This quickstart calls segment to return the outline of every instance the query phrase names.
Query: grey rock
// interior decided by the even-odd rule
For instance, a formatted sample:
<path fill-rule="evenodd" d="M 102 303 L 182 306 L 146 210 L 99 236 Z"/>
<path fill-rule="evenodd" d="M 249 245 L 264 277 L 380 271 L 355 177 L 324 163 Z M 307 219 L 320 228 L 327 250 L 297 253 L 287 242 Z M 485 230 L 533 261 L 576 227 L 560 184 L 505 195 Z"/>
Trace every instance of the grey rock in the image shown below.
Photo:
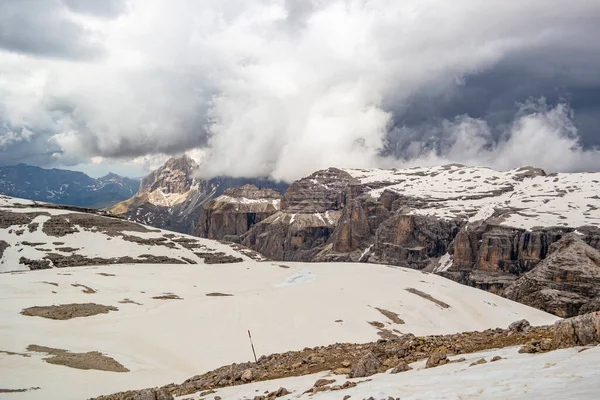
<path fill-rule="evenodd" d="M 367 352 L 366 354 L 352 365 L 351 370 L 350 377 L 354 378 L 365 377 L 373 375 L 379 372 L 378 370 L 381 365 L 381 363 L 375 355 L 371 352 Z"/>
<path fill-rule="evenodd" d="M 408 364 L 406 361 L 402 360 L 397 364 L 398 365 L 389 372 L 392 374 L 396 374 L 398 373 L 408 371 L 413 369 L 408 365 Z"/>
<path fill-rule="evenodd" d="M 575 233 L 569 233 L 551 246 L 548 256 L 531 271 L 521 277 L 505 290 L 504 294 L 508 298 L 546 311 L 562 317 L 569 317 L 579 314 L 580 310 L 591 311 L 597 311 L 599 304 L 597 300 L 600 295 L 600 252 L 587 244 Z"/>
<path fill-rule="evenodd" d="M 426 368 L 431 368 L 443 365 L 449 362 L 446 351 L 444 350 L 437 350 L 432 353 L 428 359 L 426 363 Z"/>
<path fill-rule="evenodd" d="M 523 320 L 516 321 L 510 324 L 508 328 L 510 331 L 518 333 L 526 332 L 530 327 L 530 323 L 525 319 L 521 319 Z"/>
<path fill-rule="evenodd" d="M 556 348 L 563 348 L 591 344 L 600 342 L 600 313 L 594 312 L 555 322 L 555 331 L 552 345 Z"/>

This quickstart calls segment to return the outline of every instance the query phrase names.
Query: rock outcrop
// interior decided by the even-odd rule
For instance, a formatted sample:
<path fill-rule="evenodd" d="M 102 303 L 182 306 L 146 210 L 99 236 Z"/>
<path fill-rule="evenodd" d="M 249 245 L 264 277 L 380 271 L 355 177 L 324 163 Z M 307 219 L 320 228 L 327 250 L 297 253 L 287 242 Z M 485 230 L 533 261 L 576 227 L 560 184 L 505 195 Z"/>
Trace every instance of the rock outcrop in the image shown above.
<path fill-rule="evenodd" d="M 220 196 L 210 201 L 203 206 L 199 229 L 198 236 L 213 239 L 218 239 L 239 242 L 241 235 L 245 233 L 256 224 L 262 221 L 280 210 L 282 198 L 281 194 L 271 189 L 259 189 L 253 185 L 245 185 L 239 188 L 229 188 Z"/>
<path fill-rule="evenodd" d="M 342 210 L 346 203 L 348 184 L 355 181 L 350 175 L 339 169 L 331 168 L 327 170 L 318 172 L 291 184 L 284 195 L 281 210 L 255 225 L 252 229 L 243 236 L 241 243 L 272 259 L 295 261 L 307 261 L 315 259 L 338 225 Z"/>
<path fill-rule="evenodd" d="M 583 345 L 596 344 L 600 342 L 600 314 L 596 311 L 556 322 L 554 327 L 553 348 L 563 348 Z"/>
<path fill-rule="evenodd" d="M 568 317 L 587 312 L 600 310 L 600 252 L 583 241 L 582 236 L 576 233 L 569 233 L 560 240 L 550 246 L 547 257 L 536 265 L 531 271 L 523 275 L 504 291 L 505 296 L 513 300 L 518 301 L 562 317 Z"/>
<path fill-rule="evenodd" d="M 222 195 L 226 189 L 242 186 L 246 184 L 252 184 L 260 188 L 271 188 L 282 191 L 287 188 L 287 184 L 264 179 L 218 177 L 206 180 L 198 177 L 199 165 L 189 157 L 185 155 L 169 159 L 165 164 L 142 179 L 139 191 L 135 196 L 110 208 L 111 213 L 123 216 L 130 220 L 159 228 L 200 236 L 204 236 L 206 230 L 202 221 L 202 207 L 209 201 Z M 219 231 L 219 223 L 210 229 Z M 223 229 L 223 235 L 228 234 L 228 229 Z"/>

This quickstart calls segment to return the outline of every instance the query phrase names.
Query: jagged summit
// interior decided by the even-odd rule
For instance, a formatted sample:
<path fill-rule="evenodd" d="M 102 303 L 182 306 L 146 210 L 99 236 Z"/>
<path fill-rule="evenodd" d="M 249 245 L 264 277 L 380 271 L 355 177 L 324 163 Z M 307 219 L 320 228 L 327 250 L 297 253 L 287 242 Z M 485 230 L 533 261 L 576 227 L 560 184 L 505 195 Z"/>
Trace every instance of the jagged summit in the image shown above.
<path fill-rule="evenodd" d="M 165 164 L 142 179 L 138 193 L 133 197 L 112 207 L 110 211 L 116 214 L 124 216 L 131 220 L 153 226 L 185 233 L 196 233 L 201 219 L 202 206 L 210 200 L 223 194 L 227 189 L 254 183 L 264 189 L 258 193 L 264 193 L 264 198 L 279 198 L 280 194 L 268 188 L 281 188 L 283 184 L 263 179 L 254 179 L 218 177 L 207 180 L 197 177 L 197 173 L 200 167 L 192 158 L 186 155 L 170 158 Z M 251 189 L 246 187 L 245 193 L 240 193 L 239 196 L 250 195 Z M 233 193 L 238 193 L 239 189 L 235 189 Z"/>
<path fill-rule="evenodd" d="M 195 181 L 194 174 L 199 168 L 198 164 L 187 155 L 177 157 L 173 157 L 167 160 L 165 164 L 142 179 L 138 194 L 145 193 L 150 193 L 159 190 L 164 194 L 179 193 L 184 193 L 189 190 Z"/>

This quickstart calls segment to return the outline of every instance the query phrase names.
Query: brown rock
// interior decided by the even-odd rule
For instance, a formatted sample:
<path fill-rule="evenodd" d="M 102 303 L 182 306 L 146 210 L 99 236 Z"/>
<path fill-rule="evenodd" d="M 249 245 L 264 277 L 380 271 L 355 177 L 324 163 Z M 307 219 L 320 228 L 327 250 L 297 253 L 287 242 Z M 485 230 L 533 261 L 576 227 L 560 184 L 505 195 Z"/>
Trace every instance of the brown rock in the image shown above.
<path fill-rule="evenodd" d="M 563 320 L 557 321 L 554 327 L 555 331 L 553 341 L 553 346 L 557 348 L 563 348 L 596 343 L 600 342 L 600 313 L 594 312 Z"/>
<path fill-rule="evenodd" d="M 249 382 L 253 380 L 254 374 L 252 370 L 253 369 L 246 369 L 243 373 L 241 377 L 241 380 L 244 382 Z"/>
<path fill-rule="evenodd" d="M 430 368 L 440 366 L 438 365 L 443 365 L 449 362 L 446 351 L 444 350 L 436 350 L 438 351 L 434 351 L 428 359 L 426 363 L 426 368 Z"/>
<path fill-rule="evenodd" d="M 536 340 L 529 343 L 523 346 L 519 349 L 519 353 L 541 353 L 550 351 L 554 348 L 552 340 L 548 339 L 542 339 L 540 340 Z"/>
<path fill-rule="evenodd" d="M 487 362 L 484 358 L 480 358 L 480 359 L 476 361 L 471 363 L 470 366 L 482 365 L 483 364 L 487 363 Z"/>
<path fill-rule="evenodd" d="M 404 372 L 412 369 L 405 360 L 401 360 L 398 364 L 390 373 L 395 374 L 402 372 Z"/>
<path fill-rule="evenodd" d="M 364 356 L 352 365 L 350 376 L 353 378 L 364 377 L 370 376 L 378 373 L 378 370 L 381 365 L 381 363 L 377 358 L 372 352 L 367 352 Z"/>
<path fill-rule="evenodd" d="M 530 324 L 527 320 L 523 319 L 522 320 L 516 321 L 512 323 L 508 326 L 509 331 L 521 333 L 519 332 L 525 332 L 529 329 L 530 325 Z"/>
<path fill-rule="evenodd" d="M 335 383 L 335 379 L 325 379 L 323 378 L 316 381 L 313 386 L 316 387 L 320 387 L 328 385 L 332 383 Z"/>

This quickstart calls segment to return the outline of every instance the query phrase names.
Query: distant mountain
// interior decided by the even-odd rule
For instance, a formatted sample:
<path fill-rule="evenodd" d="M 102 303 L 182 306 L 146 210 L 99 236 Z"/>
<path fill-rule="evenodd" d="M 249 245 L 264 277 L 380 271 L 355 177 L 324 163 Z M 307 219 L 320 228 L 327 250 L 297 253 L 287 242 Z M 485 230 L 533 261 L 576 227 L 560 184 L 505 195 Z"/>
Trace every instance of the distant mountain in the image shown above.
<path fill-rule="evenodd" d="M 82 172 L 57 169 L 48 169 L 22 164 L 0 167 L 0 194 L 33 200 L 91 208 L 105 208 L 130 197 L 136 193 L 140 185 L 139 181 L 110 173 L 98 179 L 92 178 Z"/>
<path fill-rule="evenodd" d="M 268 179 L 246 178 L 218 177 L 206 180 L 194 176 L 199 169 L 199 165 L 189 157 L 185 156 L 171 158 L 161 167 L 142 179 L 138 193 L 133 197 L 110 208 L 111 212 L 125 217 L 130 220 L 159 228 L 185 233 L 196 233 L 200 222 L 203 205 L 212 199 L 221 196 L 225 190 L 250 184 L 260 189 L 273 189 L 281 193 L 285 191 L 288 185 L 282 182 L 276 182 Z"/>

